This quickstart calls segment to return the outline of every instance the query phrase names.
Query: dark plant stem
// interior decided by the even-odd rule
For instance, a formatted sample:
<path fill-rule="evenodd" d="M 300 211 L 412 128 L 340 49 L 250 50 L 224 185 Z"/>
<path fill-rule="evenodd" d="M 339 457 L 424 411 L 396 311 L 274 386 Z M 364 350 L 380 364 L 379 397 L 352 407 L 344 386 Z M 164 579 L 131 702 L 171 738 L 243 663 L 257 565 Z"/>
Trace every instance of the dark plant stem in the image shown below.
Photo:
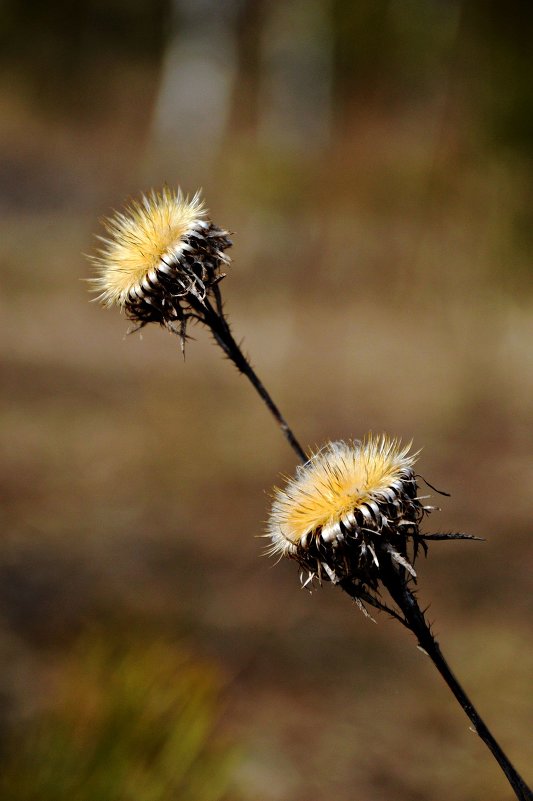
<path fill-rule="evenodd" d="M 373 595 L 361 592 L 361 588 L 354 586 L 349 579 L 340 583 L 341 588 L 357 602 L 364 601 L 394 617 L 415 635 L 421 648 L 428 655 L 471 722 L 476 732 L 489 749 L 503 771 L 519 801 L 533 801 L 533 794 L 507 757 L 486 725 L 448 665 L 418 603 L 408 584 L 408 578 L 403 570 L 397 568 L 387 556 L 382 561 L 381 581 L 400 610 L 400 614 Z M 288 442 L 302 463 L 307 462 L 308 458 L 285 419 L 234 338 L 224 314 L 219 293 L 215 291 L 216 310 L 207 298 L 200 300 L 194 296 L 189 296 L 189 302 L 197 318 L 207 325 L 216 340 L 226 355 L 249 380 L 277 422 Z"/>
<path fill-rule="evenodd" d="M 308 462 L 308 457 L 296 438 L 293 432 L 263 384 L 255 372 L 233 336 L 228 323 L 221 309 L 216 310 L 207 298 L 202 301 L 190 297 L 189 302 L 199 318 L 209 327 L 216 341 L 230 360 L 234 363 L 238 370 L 248 378 L 280 427 L 290 446 L 303 463 Z"/>
<path fill-rule="evenodd" d="M 503 771 L 519 801 L 533 801 L 533 793 L 516 770 L 482 719 L 466 693 L 449 667 L 414 595 L 409 588 L 407 579 L 388 559 L 388 564 L 382 562 L 381 580 L 403 615 L 403 620 L 397 614 L 393 615 L 402 622 L 416 637 L 421 648 L 428 655 L 471 722 L 476 732 L 489 749 Z M 351 595 L 349 585 L 342 588 Z M 379 608 L 383 608 L 379 601 L 375 605 Z"/>

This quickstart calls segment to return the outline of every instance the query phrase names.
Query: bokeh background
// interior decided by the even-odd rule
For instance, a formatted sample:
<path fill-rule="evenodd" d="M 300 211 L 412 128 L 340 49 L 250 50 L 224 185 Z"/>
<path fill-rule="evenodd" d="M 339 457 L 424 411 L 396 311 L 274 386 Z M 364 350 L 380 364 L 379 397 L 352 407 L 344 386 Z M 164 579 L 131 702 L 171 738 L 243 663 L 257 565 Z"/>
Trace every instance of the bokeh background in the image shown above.
<path fill-rule="evenodd" d="M 533 8 L 515 0 L 174 0 L 79 0 L 75 4 L 5 1 L 0 12 L 0 208 L 2 339 L 2 536 L 0 552 L 0 796 L 8 801 L 219 801 L 425 801 L 500 801 L 511 796 L 504 779 L 433 669 L 401 627 L 380 616 L 375 626 L 330 586 L 310 594 L 299 589 L 296 567 L 262 557 L 270 487 L 296 466 L 292 453 L 246 382 L 224 361 L 203 330 L 197 330 L 183 363 L 176 340 L 157 328 L 127 337 L 124 317 L 88 302 L 86 253 L 94 250 L 99 218 L 142 190 L 179 183 L 190 194 L 201 185 L 214 219 L 234 232 L 233 265 L 222 286 L 233 329 L 304 444 L 385 431 L 415 442 L 423 476 L 452 495 L 428 524 L 431 530 L 467 530 L 487 542 L 434 544 L 420 568 L 420 595 L 451 664 L 518 768 L 532 781 L 533 668 L 531 570 L 533 256 Z"/>

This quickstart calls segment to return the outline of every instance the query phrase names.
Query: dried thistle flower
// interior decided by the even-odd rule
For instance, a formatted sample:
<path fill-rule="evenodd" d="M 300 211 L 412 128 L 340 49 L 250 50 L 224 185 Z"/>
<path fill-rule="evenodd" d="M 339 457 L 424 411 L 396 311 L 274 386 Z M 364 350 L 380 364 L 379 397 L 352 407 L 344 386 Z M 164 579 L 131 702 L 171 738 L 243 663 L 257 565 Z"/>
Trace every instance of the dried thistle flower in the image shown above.
<path fill-rule="evenodd" d="M 268 526 L 268 533 L 271 539 L 270 553 L 294 558 L 303 567 L 302 578 L 306 584 L 316 577 L 338 583 L 344 579 L 350 579 L 366 589 L 376 590 L 380 574 L 380 555 L 386 553 L 413 576 L 414 571 L 407 552 L 409 538 L 418 544 L 420 520 L 431 508 L 422 505 L 417 495 L 417 485 L 413 467 L 417 454 L 409 454 L 409 446 L 403 447 L 397 439 L 370 436 L 363 441 L 329 443 L 297 469 L 296 476 L 288 481 L 284 489 L 276 489 Z"/>
<path fill-rule="evenodd" d="M 218 283 L 226 276 L 222 269 L 231 263 L 224 251 L 233 244 L 228 237 L 229 232 L 214 225 L 209 219 L 199 191 L 190 200 L 180 191 L 164 187 L 161 192 L 152 191 L 137 201 L 133 200 L 126 209 L 103 221 L 108 237 L 98 237 L 104 243 L 97 255 L 88 257 L 97 270 L 97 278 L 89 279 L 102 304 L 107 307 L 118 306 L 140 327 L 154 321 L 179 336 L 183 351 L 187 335 L 187 323 L 192 320 L 205 325 L 225 354 L 250 381 L 278 423 L 284 435 L 299 458 L 305 460 L 306 455 L 287 423 L 232 334 L 223 306 Z"/>
<path fill-rule="evenodd" d="M 430 658 L 502 769 L 520 801 L 533 801 L 533 794 L 497 742 L 448 666 L 411 586 L 417 580 L 413 565 L 420 547 L 427 553 L 427 540 L 478 539 L 464 534 L 421 534 L 419 528 L 422 517 L 435 508 L 422 505 L 414 469 L 417 454 L 412 454 L 395 439 L 370 436 L 364 441 L 330 443 L 297 468 L 295 477 L 288 479 L 284 489 L 276 489 L 266 534 L 271 539 L 270 554 L 292 558 L 302 566 L 301 581 L 304 587 L 315 579 L 331 581 L 347 593 L 368 617 L 367 604 L 389 614 L 415 635 L 420 647 Z M 384 598 L 383 591 L 388 592 L 392 605 Z"/>
<path fill-rule="evenodd" d="M 99 274 L 92 282 L 102 304 L 107 307 L 116 305 L 125 310 L 128 317 L 142 326 L 150 322 L 156 322 L 179 334 L 183 345 L 186 337 L 186 324 L 189 319 L 202 317 L 206 301 L 216 295 L 215 287 L 224 276 L 222 269 L 231 262 L 224 252 L 231 244 L 227 231 L 216 226 L 207 217 L 207 211 L 198 191 L 190 201 L 180 190 L 176 192 L 166 187 L 160 193 L 153 191 L 130 204 L 123 213 L 119 212 L 104 222 L 108 237 L 100 237 L 103 245 L 97 256 L 90 257 Z"/>
<path fill-rule="evenodd" d="M 366 612 L 365 603 L 390 614 L 415 635 L 504 772 L 519 801 L 533 801 L 533 795 L 482 720 L 446 662 L 411 586 L 416 579 L 413 565 L 420 545 L 427 553 L 427 540 L 477 539 L 463 534 L 420 534 L 420 521 L 434 507 L 422 506 L 414 470 L 416 457 L 396 439 L 369 436 L 364 442 L 332 442 L 309 459 L 231 333 L 224 311 L 218 283 L 225 276 L 221 269 L 230 262 L 224 252 L 231 244 L 227 232 L 211 223 L 198 193 L 190 200 L 166 187 L 161 193 L 151 192 L 105 223 L 109 237 L 103 238 L 104 246 L 92 260 L 99 272 L 93 283 L 104 306 L 118 305 L 140 326 L 156 321 L 180 337 L 183 349 L 189 319 L 206 325 L 228 358 L 245 374 L 277 421 L 289 443 L 303 464 L 282 491 L 277 489 L 267 530 L 271 540 L 270 553 L 297 559 L 303 569 L 302 583 L 325 579 L 339 585 Z M 393 603 L 391 607 L 382 599 L 382 589 L 387 591 Z"/>

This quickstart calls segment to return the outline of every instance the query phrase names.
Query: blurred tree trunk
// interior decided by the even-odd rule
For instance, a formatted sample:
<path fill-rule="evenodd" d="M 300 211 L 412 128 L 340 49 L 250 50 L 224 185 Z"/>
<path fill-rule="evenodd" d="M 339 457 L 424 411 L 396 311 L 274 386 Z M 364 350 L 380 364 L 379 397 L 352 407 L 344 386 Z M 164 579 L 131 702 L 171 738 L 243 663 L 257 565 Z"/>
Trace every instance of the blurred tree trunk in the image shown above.
<path fill-rule="evenodd" d="M 261 78 L 261 47 L 263 27 L 270 8 L 273 4 L 263 0 L 241 0 L 235 22 L 236 67 L 238 79 L 235 85 L 231 111 L 229 117 L 229 129 L 233 131 L 251 134 L 257 130 L 259 117 L 259 102 Z"/>

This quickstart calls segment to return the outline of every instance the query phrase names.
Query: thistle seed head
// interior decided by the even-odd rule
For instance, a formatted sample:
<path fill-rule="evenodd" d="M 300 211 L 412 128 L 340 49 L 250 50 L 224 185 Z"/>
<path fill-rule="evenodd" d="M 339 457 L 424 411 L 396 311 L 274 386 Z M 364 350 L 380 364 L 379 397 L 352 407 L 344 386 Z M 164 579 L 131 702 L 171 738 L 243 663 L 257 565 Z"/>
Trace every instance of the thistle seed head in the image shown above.
<path fill-rule="evenodd" d="M 270 554 L 294 558 L 303 567 L 302 580 L 306 583 L 316 577 L 336 583 L 344 579 L 353 580 L 363 588 L 376 590 L 380 576 L 380 556 L 385 553 L 410 574 L 415 575 L 406 550 L 410 538 L 416 540 L 419 524 L 426 510 L 418 498 L 414 466 L 417 454 L 413 454 L 396 439 L 369 436 L 365 441 L 341 442 L 330 443 L 313 455 L 305 465 L 298 467 L 294 478 L 289 479 L 284 489 L 276 489 L 267 531 L 271 541 Z"/>
<path fill-rule="evenodd" d="M 104 307 L 116 305 L 125 310 L 129 318 L 142 325 L 151 322 L 157 322 L 184 336 L 184 328 L 189 317 L 194 316 L 193 308 L 205 302 L 224 275 L 222 268 L 231 262 L 224 252 L 231 244 L 227 231 L 216 227 L 207 217 L 207 211 L 198 191 L 190 201 L 178 188 L 177 192 L 165 187 L 160 193 L 153 191 L 130 204 L 123 213 L 119 212 L 104 222 L 108 237 L 100 237 L 103 245 L 98 254 L 90 258 L 97 269 L 97 277 L 91 281 Z"/>

